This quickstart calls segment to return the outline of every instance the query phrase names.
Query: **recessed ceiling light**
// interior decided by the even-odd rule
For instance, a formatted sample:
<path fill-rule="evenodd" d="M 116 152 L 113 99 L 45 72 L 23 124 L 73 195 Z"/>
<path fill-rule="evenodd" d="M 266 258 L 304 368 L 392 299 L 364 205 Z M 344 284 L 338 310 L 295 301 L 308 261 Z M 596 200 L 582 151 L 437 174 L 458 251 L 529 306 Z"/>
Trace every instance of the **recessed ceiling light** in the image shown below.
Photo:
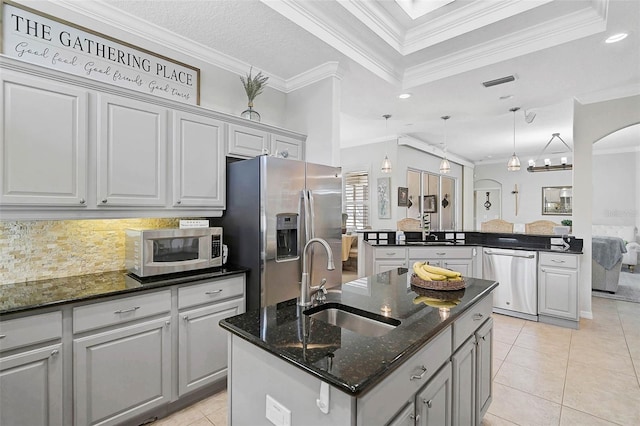
<path fill-rule="evenodd" d="M 403 93 L 398 96 L 401 99 L 406 99 L 411 97 L 413 95 L 410 93 Z"/>
<path fill-rule="evenodd" d="M 605 43 L 614 43 L 622 40 L 626 38 L 629 35 L 626 33 L 619 33 L 608 37 L 605 41 Z"/>

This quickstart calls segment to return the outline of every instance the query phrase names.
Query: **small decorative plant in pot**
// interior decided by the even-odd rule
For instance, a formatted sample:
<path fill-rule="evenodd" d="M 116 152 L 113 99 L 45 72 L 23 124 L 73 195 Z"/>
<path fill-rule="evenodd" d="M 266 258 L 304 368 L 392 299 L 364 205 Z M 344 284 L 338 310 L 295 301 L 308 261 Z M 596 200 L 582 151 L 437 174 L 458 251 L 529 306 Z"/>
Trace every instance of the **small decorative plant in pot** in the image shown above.
<path fill-rule="evenodd" d="M 246 77 L 240 76 L 240 79 L 244 87 L 248 100 L 248 109 L 241 113 L 241 117 L 256 121 L 260 121 L 261 118 L 259 113 L 253 109 L 253 102 L 255 98 L 263 92 L 269 78 L 263 75 L 261 71 L 254 75 L 252 75 L 252 66 Z"/>
<path fill-rule="evenodd" d="M 564 226 L 568 226 L 569 228 L 569 232 L 571 232 L 572 228 L 572 220 L 568 219 L 563 219 L 565 220 L 561 220 L 561 224 Z"/>

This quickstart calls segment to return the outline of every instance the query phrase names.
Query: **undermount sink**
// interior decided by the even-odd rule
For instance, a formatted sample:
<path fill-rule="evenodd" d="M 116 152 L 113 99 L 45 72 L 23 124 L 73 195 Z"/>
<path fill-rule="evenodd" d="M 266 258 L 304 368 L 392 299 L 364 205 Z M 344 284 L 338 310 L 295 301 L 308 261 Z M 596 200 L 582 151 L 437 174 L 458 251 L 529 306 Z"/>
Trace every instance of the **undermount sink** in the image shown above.
<path fill-rule="evenodd" d="M 361 335 L 372 337 L 379 337 L 386 334 L 402 323 L 398 319 L 391 318 L 335 303 L 328 303 L 304 311 L 304 314 L 311 318 L 325 322 L 332 325 L 347 329 Z"/>

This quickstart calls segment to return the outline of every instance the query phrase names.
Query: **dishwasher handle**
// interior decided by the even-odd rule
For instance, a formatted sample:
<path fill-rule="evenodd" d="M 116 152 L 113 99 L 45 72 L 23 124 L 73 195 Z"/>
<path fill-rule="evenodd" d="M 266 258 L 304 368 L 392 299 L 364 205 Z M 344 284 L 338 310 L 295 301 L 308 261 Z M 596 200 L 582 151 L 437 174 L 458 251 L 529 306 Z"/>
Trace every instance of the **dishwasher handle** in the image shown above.
<path fill-rule="evenodd" d="M 535 254 L 521 255 L 517 254 L 501 253 L 489 251 L 485 251 L 484 254 L 490 255 L 503 256 L 513 257 L 531 259 L 535 258 Z"/>

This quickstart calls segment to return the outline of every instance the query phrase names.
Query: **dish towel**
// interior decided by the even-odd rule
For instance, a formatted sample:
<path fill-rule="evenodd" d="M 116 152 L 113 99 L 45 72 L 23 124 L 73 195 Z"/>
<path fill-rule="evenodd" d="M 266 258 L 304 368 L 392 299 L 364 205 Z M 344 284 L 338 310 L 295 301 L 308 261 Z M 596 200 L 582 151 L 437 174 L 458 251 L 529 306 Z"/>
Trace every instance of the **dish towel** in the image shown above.
<path fill-rule="evenodd" d="M 622 258 L 623 254 L 627 252 L 624 242 L 621 238 L 613 237 L 592 237 L 592 259 L 602 266 L 607 270 L 611 270 Z"/>

